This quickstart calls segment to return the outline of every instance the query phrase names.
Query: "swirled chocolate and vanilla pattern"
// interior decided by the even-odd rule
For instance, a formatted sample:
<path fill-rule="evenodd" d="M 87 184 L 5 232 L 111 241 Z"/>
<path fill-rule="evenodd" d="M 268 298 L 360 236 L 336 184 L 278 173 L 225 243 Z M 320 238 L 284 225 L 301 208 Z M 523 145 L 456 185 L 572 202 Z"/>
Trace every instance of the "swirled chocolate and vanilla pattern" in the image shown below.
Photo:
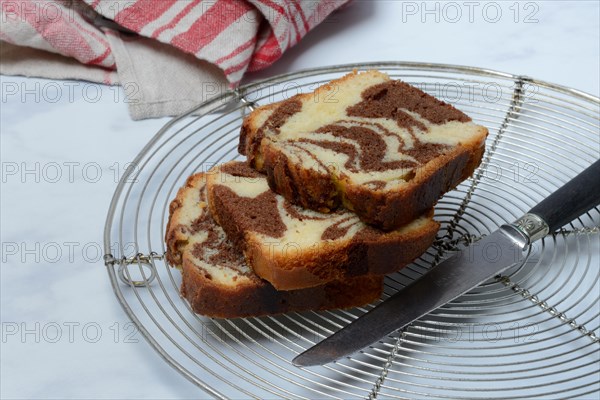
<path fill-rule="evenodd" d="M 346 195 L 348 191 L 379 193 L 399 192 L 434 175 L 436 170 L 449 169 L 442 173 L 447 181 L 438 183 L 440 193 L 417 197 L 437 199 L 447 190 L 466 178 L 480 161 L 487 132 L 485 128 L 472 122 L 469 117 L 457 109 L 402 81 L 391 80 L 387 75 L 376 71 L 362 73 L 353 73 L 321 87 L 311 94 L 295 96 L 279 103 L 257 109 L 245 121 L 239 147 L 241 153 L 247 155 L 252 166 L 276 180 L 270 181 L 272 188 L 295 203 L 321 211 L 334 210 L 341 201 L 361 216 L 364 204 L 354 205 L 355 199 Z M 307 177 L 326 177 L 336 193 L 325 193 L 321 190 L 303 190 L 301 180 Z M 386 229 L 396 227 L 411 220 L 436 202 L 432 200 L 412 214 L 389 224 Z M 369 223 L 384 226 L 377 218 L 364 218 Z M 368 202 L 362 193 L 360 201 Z M 385 207 L 380 202 L 373 207 Z"/>
<path fill-rule="evenodd" d="M 364 277 L 351 279 L 343 282 L 337 281 L 324 286 L 285 292 L 278 291 L 267 282 L 261 279 L 247 266 L 242 252 L 236 248 L 219 225 L 215 223 L 209 211 L 206 195 L 205 174 L 197 174 L 190 177 L 171 204 L 169 222 L 167 227 L 166 240 L 168 249 L 167 256 L 169 263 L 182 271 L 182 294 L 187 298 L 195 312 L 212 317 L 232 318 L 275 314 L 292 311 L 318 310 L 336 308 L 345 308 L 363 305 L 380 297 L 384 280 L 380 277 Z"/>
<path fill-rule="evenodd" d="M 266 111 L 260 118 L 264 121 L 259 128 L 260 136 L 273 141 L 272 146 L 282 151 L 291 159 L 305 168 L 322 170 L 337 177 L 343 176 L 356 185 L 369 185 L 379 190 L 402 186 L 414 176 L 414 170 L 445 153 L 461 143 L 475 139 L 481 143 L 485 137 L 482 127 L 473 123 L 469 117 L 457 109 L 404 82 L 389 79 L 387 75 L 373 71 L 352 76 L 348 80 L 338 83 L 310 98 L 302 100 L 294 98 L 283 102 L 276 108 Z"/>
<path fill-rule="evenodd" d="M 427 214 L 392 232 L 384 232 L 363 223 L 355 213 L 342 209 L 326 214 L 296 206 L 270 189 L 266 177 L 242 162 L 230 162 L 217 167 L 209 172 L 207 181 L 209 201 L 216 220 L 233 240 L 245 251 L 247 260 L 258 275 L 272 283 L 277 289 L 286 290 L 317 285 L 326 281 L 373 273 L 381 274 L 396 271 L 418 256 L 430 246 L 439 225 L 433 221 L 431 214 Z M 380 254 L 376 258 L 382 257 L 383 262 L 379 261 L 370 263 L 370 249 L 379 246 Z M 396 258 L 390 253 L 392 246 L 395 251 L 405 252 Z"/>
<path fill-rule="evenodd" d="M 214 280 L 227 285 L 231 285 L 242 280 L 252 280 L 252 270 L 243 261 L 243 255 L 235 249 L 220 226 L 215 223 L 209 211 L 206 199 L 206 189 L 205 178 L 201 175 L 197 175 L 188 180 L 187 186 L 182 189 L 171 207 L 171 217 L 169 231 L 167 235 L 167 244 L 171 245 L 168 252 L 171 264 L 181 266 L 184 254 L 193 258 L 195 264 Z"/>

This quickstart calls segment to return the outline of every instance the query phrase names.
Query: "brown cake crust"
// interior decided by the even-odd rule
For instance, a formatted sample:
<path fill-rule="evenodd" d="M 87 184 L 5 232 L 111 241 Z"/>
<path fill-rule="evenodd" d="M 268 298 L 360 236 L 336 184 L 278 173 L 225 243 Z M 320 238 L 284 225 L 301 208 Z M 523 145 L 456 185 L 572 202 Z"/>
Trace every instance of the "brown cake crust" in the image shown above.
<path fill-rule="evenodd" d="M 239 249 L 243 250 L 246 260 L 258 276 L 268 281 L 279 290 L 290 290 L 321 285 L 336 280 L 343 280 L 355 277 L 392 273 L 407 265 L 423 253 L 432 243 L 440 226 L 433 218 L 433 210 L 428 210 L 423 217 L 408 227 L 390 232 L 384 232 L 361 223 L 353 213 L 341 210 L 332 214 L 324 214 L 304 212 L 298 207 L 289 203 L 268 189 L 258 191 L 253 198 L 237 195 L 225 182 L 239 179 L 250 179 L 243 186 L 250 186 L 260 175 L 243 162 L 230 162 L 215 168 L 207 174 L 207 192 L 211 214 Z M 282 237 L 292 230 L 305 228 L 288 226 L 282 221 L 291 219 L 300 224 L 303 219 L 323 220 L 324 229 L 322 236 L 308 245 L 291 243 Z M 356 228 L 352 235 L 341 232 L 351 226 Z M 350 225 L 343 225 L 344 221 L 350 221 Z"/>
<path fill-rule="evenodd" d="M 434 206 L 440 197 L 471 175 L 480 163 L 483 155 L 487 129 L 481 126 L 474 126 L 476 131 L 471 137 L 455 146 L 439 146 L 419 141 L 415 131 L 427 129 L 422 120 L 434 125 L 451 122 L 470 123 L 471 119 L 459 110 L 405 83 L 398 81 L 389 81 L 366 89 L 362 94 L 362 102 L 346 108 L 347 117 L 376 118 L 388 118 L 412 134 L 417 147 L 402 151 L 419 161 L 416 165 L 406 164 L 407 183 L 401 187 L 379 190 L 377 185 L 385 182 L 375 182 L 371 185 L 356 184 L 345 175 L 334 176 L 325 168 L 309 168 L 288 156 L 281 145 L 276 143 L 278 131 L 285 121 L 300 110 L 298 104 L 325 97 L 326 93 L 360 75 L 354 72 L 319 88 L 312 93 L 298 95 L 286 100 L 259 108 L 246 117 L 242 125 L 238 150 L 247 157 L 249 164 L 254 168 L 266 174 L 271 188 L 294 204 L 322 212 L 331 212 L 342 206 L 355 212 L 365 222 L 385 230 L 391 230 L 408 223 Z M 321 127 L 321 130 L 343 138 L 364 141 L 368 131 L 361 135 L 360 126 L 343 128 L 338 125 Z M 354 156 L 340 144 L 320 142 L 321 147 L 339 146 L 336 150 Z M 365 141 L 361 146 L 375 154 L 378 143 Z M 363 166 L 372 160 L 360 160 Z M 394 168 L 405 168 L 399 162 Z M 399 101 L 403 108 L 397 106 Z"/>
<path fill-rule="evenodd" d="M 181 292 L 196 313 L 215 318 L 240 318 L 282 314 L 291 312 L 318 311 L 333 309 L 344 309 L 362 306 L 379 299 L 383 288 L 383 277 L 375 276 L 351 279 L 343 282 L 335 281 L 322 286 L 304 289 L 287 291 L 279 291 L 263 280 L 257 280 L 254 284 L 240 285 L 234 287 L 219 285 L 208 279 L 196 265 L 188 259 L 184 258 Z"/>
<path fill-rule="evenodd" d="M 205 174 L 200 173 L 190 176 L 170 205 L 169 216 L 165 237 L 167 248 L 166 258 L 169 264 L 181 270 L 182 275 L 181 294 L 190 304 L 194 312 L 214 318 L 232 318 L 271 315 L 296 311 L 321 310 L 361 306 L 376 300 L 380 297 L 383 287 L 383 276 L 369 276 L 331 282 L 325 285 L 304 289 L 288 291 L 278 291 L 266 281 L 261 279 L 244 266 L 242 253 L 236 251 L 231 243 L 221 235 L 222 231 L 213 221 L 206 203 L 205 188 Z M 238 274 L 233 281 L 221 281 L 203 266 L 202 262 L 211 262 Z M 207 247 L 218 251 L 210 257 L 205 257 Z M 202 241 L 204 233 L 208 233 L 208 238 Z"/>

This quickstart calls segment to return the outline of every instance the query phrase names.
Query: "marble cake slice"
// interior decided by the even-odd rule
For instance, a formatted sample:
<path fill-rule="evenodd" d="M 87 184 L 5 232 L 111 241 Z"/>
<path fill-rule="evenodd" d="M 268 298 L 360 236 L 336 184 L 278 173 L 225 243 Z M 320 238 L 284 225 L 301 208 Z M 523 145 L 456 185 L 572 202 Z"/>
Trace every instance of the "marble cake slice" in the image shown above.
<path fill-rule="evenodd" d="M 294 311 L 318 310 L 355 307 L 367 304 L 379 298 L 383 287 L 383 276 L 367 276 L 332 282 L 325 285 L 304 289 L 288 291 L 278 291 L 266 281 L 259 278 L 247 265 L 241 252 L 236 250 L 223 231 L 213 220 L 206 202 L 205 183 L 204 174 L 197 174 L 190 177 L 170 205 L 170 215 L 166 233 L 167 259 L 171 265 L 179 268 L 182 273 L 181 292 L 196 313 L 216 318 L 231 318 L 269 315 Z"/>
<path fill-rule="evenodd" d="M 247 116 L 242 125 L 239 147 L 240 154 L 246 155 L 251 166 L 267 175 L 271 188 L 295 204 L 322 212 L 330 212 L 342 205 L 353 211 L 365 222 L 388 231 L 411 221 L 435 205 L 442 195 L 470 176 L 481 161 L 488 129 L 472 122 L 469 117 L 457 109 L 404 82 L 390 79 L 386 74 L 376 71 L 355 72 L 322 86 L 312 93 L 297 95 L 287 100 L 258 108 Z"/>
<path fill-rule="evenodd" d="M 338 280 L 361 276 L 380 275 L 394 272 L 405 266 L 423 253 L 432 243 L 440 225 L 432 219 L 433 211 L 429 211 L 409 224 L 391 232 L 385 232 L 365 224 L 353 213 L 343 209 L 326 214 L 306 209 L 292 204 L 269 188 L 266 177 L 243 162 L 230 162 L 214 168 L 207 173 L 207 190 L 209 207 L 213 216 L 237 247 L 243 250 L 247 262 L 258 276 L 268 281 L 279 290 L 290 290 L 315 286 Z"/>

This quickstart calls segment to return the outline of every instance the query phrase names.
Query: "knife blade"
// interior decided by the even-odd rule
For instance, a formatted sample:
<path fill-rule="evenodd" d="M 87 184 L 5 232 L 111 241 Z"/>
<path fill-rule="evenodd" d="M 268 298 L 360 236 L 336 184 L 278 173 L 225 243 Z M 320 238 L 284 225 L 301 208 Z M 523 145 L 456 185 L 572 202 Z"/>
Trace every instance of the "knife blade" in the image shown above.
<path fill-rule="evenodd" d="M 302 353 L 291 361 L 296 366 L 323 365 L 353 353 L 368 346 L 394 331 L 400 329 L 476 287 L 524 259 L 526 251 L 532 243 L 561 227 L 600 203 L 600 159 L 557 190 L 513 223 L 503 225 L 496 231 L 455 254 L 433 268 L 422 277 L 386 300 L 342 329 Z"/>

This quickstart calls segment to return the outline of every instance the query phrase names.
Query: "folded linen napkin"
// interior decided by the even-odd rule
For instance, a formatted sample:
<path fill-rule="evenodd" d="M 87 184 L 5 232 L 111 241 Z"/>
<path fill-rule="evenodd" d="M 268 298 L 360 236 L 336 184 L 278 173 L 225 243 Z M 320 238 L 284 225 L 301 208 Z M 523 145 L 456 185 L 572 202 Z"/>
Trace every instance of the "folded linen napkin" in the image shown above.
<path fill-rule="evenodd" d="M 62 79 L 83 79 L 109 84 L 123 84 L 133 119 L 176 115 L 205 100 L 239 84 L 245 72 L 259 70 L 270 65 L 332 12 L 351 0 L 129 0 L 125 1 L 105 0 L 0 0 L 0 16 L 2 23 L 0 34 L 0 73 L 6 75 L 20 75 Z"/>

